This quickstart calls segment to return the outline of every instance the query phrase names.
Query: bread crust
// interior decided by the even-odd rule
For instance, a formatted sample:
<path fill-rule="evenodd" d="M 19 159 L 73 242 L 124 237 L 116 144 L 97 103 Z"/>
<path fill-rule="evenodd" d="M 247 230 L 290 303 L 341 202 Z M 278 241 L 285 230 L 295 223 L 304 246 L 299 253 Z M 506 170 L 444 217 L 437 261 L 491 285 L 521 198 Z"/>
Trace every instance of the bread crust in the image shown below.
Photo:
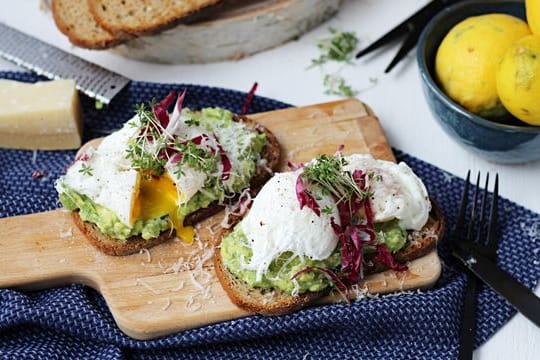
<path fill-rule="evenodd" d="M 144 239 L 140 236 L 133 236 L 124 241 L 111 238 L 110 236 L 103 234 L 95 224 L 83 221 L 80 216 L 78 211 L 73 211 L 72 216 L 75 223 L 92 245 L 104 253 L 113 256 L 123 256 L 133 254 L 165 242 L 174 238 L 176 234 L 174 230 L 168 230 L 161 232 L 158 237 L 147 240 Z"/>
<path fill-rule="evenodd" d="M 283 315 L 292 312 L 308 305 L 324 295 L 326 291 L 316 292 L 308 292 L 295 296 L 293 296 L 278 289 L 267 290 L 252 288 L 246 283 L 238 278 L 228 271 L 223 263 L 220 255 L 220 251 L 215 251 L 213 259 L 214 267 L 217 277 L 228 296 L 235 305 L 249 312 L 264 315 Z M 231 231 L 222 231 L 223 235 Z"/>
<path fill-rule="evenodd" d="M 215 251 L 213 261 L 217 276 L 222 286 L 233 303 L 239 307 L 253 313 L 264 315 L 281 315 L 289 313 L 308 305 L 327 294 L 331 289 L 313 293 L 309 292 L 295 296 L 291 295 L 279 290 L 266 290 L 254 288 L 250 288 L 248 284 L 234 276 L 223 264 L 220 251 Z M 410 234 L 413 238 L 405 248 L 393 255 L 400 262 L 407 262 L 425 256 L 436 247 L 437 240 L 441 238 L 444 232 L 444 220 L 442 212 L 437 204 L 432 199 L 432 210 L 427 223 L 420 231 Z M 374 263 L 364 268 L 364 273 L 368 275 L 388 270 L 386 265 L 379 263 Z M 221 229 L 216 235 L 220 240 L 232 231 L 234 225 L 227 229 Z M 238 216 L 229 221 L 235 224 L 241 220 Z"/>
<path fill-rule="evenodd" d="M 107 254 L 111 255 L 120 256 L 129 255 L 138 252 L 144 248 L 149 248 L 162 243 L 175 237 L 175 232 L 170 230 L 163 231 L 156 239 L 145 240 L 138 236 L 131 237 L 124 241 L 114 239 L 102 233 L 95 224 L 82 221 L 78 213 L 74 212 L 73 217 L 76 224 L 90 242 L 97 248 Z M 258 167 L 257 172 L 250 183 L 250 187 L 253 194 L 257 193 L 264 184 L 278 168 L 281 154 L 281 149 L 278 141 L 274 134 L 266 128 L 250 118 L 246 116 L 235 115 L 233 119 L 239 122 L 244 122 L 249 128 L 265 134 L 267 140 L 261 152 L 261 157 L 267 161 L 266 167 Z M 206 208 L 200 209 L 187 216 L 184 221 L 184 226 L 191 226 L 221 211 L 224 207 L 215 202 Z"/>

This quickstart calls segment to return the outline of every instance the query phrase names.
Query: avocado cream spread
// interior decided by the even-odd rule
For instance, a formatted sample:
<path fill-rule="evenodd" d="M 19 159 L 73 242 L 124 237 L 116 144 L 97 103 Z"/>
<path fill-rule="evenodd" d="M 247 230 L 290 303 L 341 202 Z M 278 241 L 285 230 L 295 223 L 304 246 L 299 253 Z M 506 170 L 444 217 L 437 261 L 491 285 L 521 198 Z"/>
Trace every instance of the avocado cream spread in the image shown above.
<path fill-rule="evenodd" d="M 274 259 L 260 281 L 256 281 L 256 271 L 244 268 L 250 262 L 252 255 L 252 249 L 247 245 L 248 240 L 240 229 L 240 226 L 236 226 L 234 230 L 223 239 L 221 245 L 221 256 L 224 264 L 230 272 L 253 287 L 268 289 L 277 288 L 290 294 L 297 291 L 300 294 L 308 291 L 315 292 L 325 289 L 333 283 L 325 274 L 319 271 L 311 271 L 303 273 L 298 276 L 293 280 L 290 279 L 300 271 L 310 266 L 315 266 L 323 268 L 334 269 L 339 268 L 341 261 L 341 254 L 337 249 L 332 253 L 330 257 L 324 260 L 312 260 L 308 258 L 296 256 L 289 252 L 282 253 L 278 258 Z"/>
<path fill-rule="evenodd" d="M 238 225 L 232 232 L 223 238 L 220 251 L 223 262 L 229 271 L 252 287 L 267 289 L 279 289 L 290 294 L 296 293 L 301 294 L 308 291 L 315 292 L 322 290 L 333 284 L 325 273 L 314 270 L 302 273 L 293 280 L 290 279 L 299 272 L 311 266 L 335 270 L 339 269 L 341 262 L 341 255 L 339 245 L 328 259 L 322 260 L 312 260 L 308 258 L 296 256 L 290 252 L 285 252 L 271 262 L 267 272 L 262 277 L 260 281 L 256 281 L 256 271 L 245 268 L 252 258 L 252 251 L 245 236 Z M 397 219 L 387 222 L 375 224 L 378 243 L 384 243 L 393 253 L 399 250 L 406 244 L 407 232 L 399 227 Z M 369 251 L 368 246 L 364 250 Z"/>
<path fill-rule="evenodd" d="M 65 208 L 73 211 L 79 208 L 79 215 L 83 221 L 91 222 L 97 226 L 104 233 L 116 239 L 123 240 L 139 234 L 146 240 L 157 237 L 163 231 L 167 229 L 171 226 L 167 216 L 146 220 L 136 220 L 133 227 L 131 228 L 121 222 L 115 213 L 108 209 L 91 201 L 88 197 L 81 195 L 70 189 L 64 187 L 64 192 L 60 193 L 60 201 Z"/>

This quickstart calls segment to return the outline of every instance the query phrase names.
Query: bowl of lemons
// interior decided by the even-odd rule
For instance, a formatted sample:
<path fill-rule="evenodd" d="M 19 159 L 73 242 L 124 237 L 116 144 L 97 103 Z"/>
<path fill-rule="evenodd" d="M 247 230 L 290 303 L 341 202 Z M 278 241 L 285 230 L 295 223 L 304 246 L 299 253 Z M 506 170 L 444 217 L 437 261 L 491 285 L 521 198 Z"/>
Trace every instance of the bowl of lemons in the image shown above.
<path fill-rule="evenodd" d="M 425 27 L 418 44 L 417 58 L 425 96 L 434 116 L 446 133 L 460 144 L 487 160 L 498 163 L 521 163 L 540 160 L 540 0 L 526 0 L 526 4 L 521 1 L 468 1 L 454 5 L 442 11 Z"/>

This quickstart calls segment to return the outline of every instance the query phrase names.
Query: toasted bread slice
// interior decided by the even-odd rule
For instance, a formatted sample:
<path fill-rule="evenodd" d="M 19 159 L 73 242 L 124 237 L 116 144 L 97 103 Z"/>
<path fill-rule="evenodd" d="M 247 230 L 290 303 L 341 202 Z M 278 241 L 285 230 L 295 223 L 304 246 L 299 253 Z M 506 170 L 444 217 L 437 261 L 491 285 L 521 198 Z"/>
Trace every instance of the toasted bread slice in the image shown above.
<path fill-rule="evenodd" d="M 233 303 L 239 307 L 252 313 L 257 313 L 263 315 L 283 315 L 292 312 L 308 305 L 317 299 L 323 296 L 327 292 L 308 292 L 295 296 L 289 294 L 278 289 L 265 289 L 253 288 L 227 270 L 221 259 L 220 251 L 215 251 L 213 261 L 216 274 L 222 286 Z"/>
<path fill-rule="evenodd" d="M 114 34 L 123 33 L 138 35 L 155 33 L 172 27 L 179 23 L 183 18 L 203 8 L 217 3 L 222 0 L 89 0 L 91 14 L 100 25 Z"/>
<path fill-rule="evenodd" d="M 121 43 L 129 39 L 131 37 L 114 35 L 100 26 L 91 15 L 87 0 L 52 0 L 52 11 L 55 22 L 60 31 L 66 35 L 72 43 L 78 46 L 91 49 L 103 49 L 111 47 Z"/>
<path fill-rule="evenodd" d="M 102 233 L 96 225 L 83 221 L 76 211 L 73 215 L 76 224 L 94 246 L 106 254 L 120 256 L 133 254 L 144 248 L 149 248 L 171 239 L 175 237 L 175 232 L 167 230 L 161 233 L 157 238 L 149 240 L 145 240 L 138 236 L 134 236 L 124 241 L 114 239 Z M 281 153 L 281 149 L 278 141 L 274 134 L 266 128 L 255 121 L 246 116 L 235 115 L 233 120 L 243 122 L 250 128 L 266 135 L 266 143 L 261 152 L 261 158 L 266 161 L 265 166 L 259 166 L 255 175 L 250 183 L 251 192 L 256 194 L 264 184 L 278 168 Z M 206 208 L 200 209 L 188 215 L 183 222 L 185 226 L 193 225 L 221 211 L 224 207 L 215 202 Z"/>
<path fill-rule="evenodd" d="M 294 311 L 305 306 L 326 295 L 329 290 L 311 293 L 309 292 L 294 296 L 277 289 L 270 290 L 266 289 L 253 288 L 229 272 L 222 261 L 220 251 L 215 251 L 213 260 L 218 279 L 231 300 L 237 306 L 250 312 L 266 315 L 283 315 Z M 427 224 L 419 231 L 409 233 L 409 242 L 406 247 L 394 255 L 398 261 L 403 262 L 411 261 L 427 254 L 435 248 L 437 241 L 442 235 L 444 231 L 444 220 L 439 207 L 433 203 L 433 207 Z M 389 269 L 384 264 L 377 263 L 365 268 L 365 274 L 371 274 Z M 231 229 L 223 229 L 215 235 L 221 239 L 233 230 Z M 236 222 L 241 219 L 235 218 Z"/>

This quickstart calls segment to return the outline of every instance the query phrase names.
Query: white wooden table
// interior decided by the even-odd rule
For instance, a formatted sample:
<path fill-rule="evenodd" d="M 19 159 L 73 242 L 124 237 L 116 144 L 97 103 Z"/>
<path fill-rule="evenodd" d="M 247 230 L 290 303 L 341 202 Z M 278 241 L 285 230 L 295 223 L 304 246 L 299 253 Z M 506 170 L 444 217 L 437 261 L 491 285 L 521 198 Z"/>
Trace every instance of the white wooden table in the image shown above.
<path fill-rule="evenodd" d="M 50 14 L 40 11 L 37 0 L 0 0 L 0 21 L 135 80 L 159 82 L 180 82 L 216 86 L 247 91 L 255 80 L 259 82 L 258 94 L 296 105 L 304 105 L 332 100 L 336 98 L 324 94 L 321 73 L 316 69 L 306 71 L 311 59 L 317 57 L 316 39 L 327 36 L 329 26 L 357 33 L 363 47 L 425 4 L 428 0 L 348 0 L 337 17 L 298 40 L 277 48 L 240 61 L 202 65 L 163 65 L 144 63 L 128 60 L 109 52 L 96 52 L 73 48 L 55 27 Z M 464 150 L 449 138 L 434 121 L 423 96 L 414 51 L 387 76 L 383 71 L 397 50 L 396 45 L 374 57 L 368 56 L 351 67 L 345 68 L 342 73 L 356 89 L 366 89 L 357 96 L 373 108 L 380 120 L 391 145 L 457 175 L 463 176 L 468 169 L 500 173 L 502 195 L 536 212 L 540 212 L 539 180 L 540 176 L 540 162 L 513 166 L 489 163 Z M 476 359 L 536 359 L 540 357 L 540 332 L 538 328 L 518 314 L 475 353 Z M 0 59 L 0 70 L 18 70 L 20 69 Z M 377 85 L 370 88 L 370 78 L 378 78 Z"/>

